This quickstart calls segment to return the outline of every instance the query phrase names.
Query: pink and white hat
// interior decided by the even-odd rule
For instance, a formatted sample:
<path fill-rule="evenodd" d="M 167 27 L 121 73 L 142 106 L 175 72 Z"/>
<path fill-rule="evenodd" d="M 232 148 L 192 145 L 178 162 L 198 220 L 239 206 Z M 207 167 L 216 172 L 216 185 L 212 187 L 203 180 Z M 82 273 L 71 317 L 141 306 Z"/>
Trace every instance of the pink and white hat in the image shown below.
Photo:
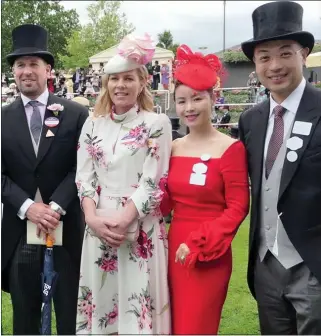
<path fill-rule="evenodd" d="M 154 55 L 155 47 L 154 43 L 149 35 L 145 33 L 144 37 L 135 37 L 131 34 L 126 36 L 120 43 L 117 49 L 117 54 L 111 58 L 108 62 L 104 67 L 104 73 L 109 74 L 113 74 L 120 73 L 132 70 L 140 67 L 143 65 L 145 65 L 151 61 Z"/>

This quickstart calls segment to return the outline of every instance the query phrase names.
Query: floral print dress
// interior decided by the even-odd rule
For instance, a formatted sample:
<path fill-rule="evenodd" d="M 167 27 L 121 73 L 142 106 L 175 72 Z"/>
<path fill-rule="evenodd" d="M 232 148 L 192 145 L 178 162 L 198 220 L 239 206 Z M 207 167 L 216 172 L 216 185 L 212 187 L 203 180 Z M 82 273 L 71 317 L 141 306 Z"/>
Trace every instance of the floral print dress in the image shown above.
<path fill-rule="evenodd" d="M 111 115 L 95 118 L 89 117 L 83 127 L 78 148 L 78 160 L 76 181 L 80 199 L 87 197 L 92 198 L 99 209 L 109 209 L 113 212 L 124 207 L 129 199 L 133 201 L 139 213 L 139 238 L 133 243 L 126 241 L 118 249 L 105 245 L 87 226 L 83 243 L 76 334 L 170 334 L 170 313 L 167 274 L 167 238 L 165 226 L 159 207 L 163 194 L 159 187 L 160 180 L 166 178 L 171 149 L 171 126 L 168 117 L 163 114 L 159 115 L 152 112 L 139 111 L 136 106 L 123 115 Z"/>

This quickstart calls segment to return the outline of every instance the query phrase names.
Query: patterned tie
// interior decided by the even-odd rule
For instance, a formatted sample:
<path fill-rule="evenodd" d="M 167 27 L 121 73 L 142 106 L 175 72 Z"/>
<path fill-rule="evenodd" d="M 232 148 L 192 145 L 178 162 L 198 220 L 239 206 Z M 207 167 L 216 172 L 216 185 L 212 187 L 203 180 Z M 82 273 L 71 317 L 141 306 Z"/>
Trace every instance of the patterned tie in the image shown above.
<path fill-rule="evenodd" d="M 38 107 L 39 106 L 42 104 L 37 101 L 31 101 L 28 103 L 33 109 L 33 113 L 31 117 L 30 124 L 30 129 L 34 139 L 35 143 L 38 145 L 39 140 L 41 132 L 42 126 L 42 121 L 40 111 Z"/>
<path fill-rule="evenodd" d="M 280 104 L 273 109 L 274 117 L 274 123 L 273 132 L 269 143 L 268 148 L 265 164 L 266 172 L 266 179 L 268 178 L 278 154 L 283 142 L 284 132 L 284 123 L 283 116 L 286 110 L 287 109 L 283 108 Z"/>

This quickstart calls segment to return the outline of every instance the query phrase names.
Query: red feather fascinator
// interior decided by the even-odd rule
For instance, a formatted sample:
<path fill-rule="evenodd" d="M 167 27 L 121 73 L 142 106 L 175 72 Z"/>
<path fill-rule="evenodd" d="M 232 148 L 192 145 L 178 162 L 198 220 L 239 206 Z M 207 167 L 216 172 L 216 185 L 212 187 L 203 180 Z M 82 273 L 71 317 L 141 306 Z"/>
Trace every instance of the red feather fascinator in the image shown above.
<path fill-rule="evenodd" d="M 215 86 L 217 82 L 217 78 L 222 74 L 223 69 L 222 64 L 217 56 L 213 54 L 203 55 L 202 53 L 198 52 L 193 53 L 191 49 L 186 45 L 182 45 L 178 47 L 176 57 L 174 64 L 173 77 L 178 81 L 191 88 L 196 90 L 201 91 L 207 90 Z"/>

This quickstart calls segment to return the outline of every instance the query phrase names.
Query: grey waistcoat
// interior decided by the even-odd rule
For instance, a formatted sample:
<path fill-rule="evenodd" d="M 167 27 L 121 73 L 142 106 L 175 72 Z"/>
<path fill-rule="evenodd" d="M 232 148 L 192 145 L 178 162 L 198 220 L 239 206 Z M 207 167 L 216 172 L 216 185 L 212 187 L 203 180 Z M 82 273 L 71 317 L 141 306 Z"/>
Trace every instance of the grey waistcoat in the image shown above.
<path fill-rule="evenodd" d="M 267 181 L 265 175 L 265 164 L 263 170 L 261 196 L 261 207 L 260 211 L 261 215 L 260 230 L 259 256 L 261 261 L 263 261 L 268 249 L 286 269 L 290 268 L 302 262 L 302 259 L 290 241 L 282 223 L 282 214 L 277 214 L 277 206 L 281 177 L 286 151 L 286 143 L 291 133 L 292 125 L 289 131 L 285 138 L 269 176 Z"/>
<path fill-rule="evenodd" d="M 30 127 L 29 130 L 33 146 L 36 156 L 37 156 L 40 142 L 40 140 L 42 135 L 42 131 L 41 131 L 39 139 L 38 146 L 35 142 L 34 139 L 30 130 Z M 42 202 L 43 202 L 40 192 L 40 191 L 41 190 L 37 189 L 34 201 L 37 203 Z"/>

